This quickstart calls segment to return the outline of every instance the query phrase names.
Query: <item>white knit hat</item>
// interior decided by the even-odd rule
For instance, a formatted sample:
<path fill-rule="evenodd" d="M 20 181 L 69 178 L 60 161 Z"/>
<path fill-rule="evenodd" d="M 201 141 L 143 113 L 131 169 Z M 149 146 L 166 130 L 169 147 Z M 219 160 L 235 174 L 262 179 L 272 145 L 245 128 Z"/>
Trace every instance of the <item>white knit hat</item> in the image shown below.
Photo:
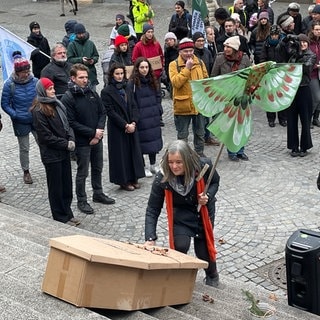
<path fill-rule="evenodd" d="M 240 41 L 239 36 L 233 36 L 228 38 L 224 41 L 223 45 L 226 46 L 230 47 L 236 50 L 237 52 L 239 49 L 240 45 Z"/>
<path fill-rule="evenodd" d="M 177 39 L 176 35 L 172 32 L 169 32 L 165 34 L 164 40 L 170 39 L 174 39 L 177 40 Z"/>

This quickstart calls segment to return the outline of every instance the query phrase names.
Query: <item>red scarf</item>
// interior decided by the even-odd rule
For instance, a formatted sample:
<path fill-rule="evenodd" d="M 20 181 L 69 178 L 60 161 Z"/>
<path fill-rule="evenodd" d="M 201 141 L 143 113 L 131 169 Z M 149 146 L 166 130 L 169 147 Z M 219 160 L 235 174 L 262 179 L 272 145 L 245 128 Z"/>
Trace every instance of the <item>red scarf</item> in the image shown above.
<path fill-rule="evenodd" d="M 241 51 L 239 51 L 234 54 L 236 55 L 228 56 L 224 54 L 226 60 L 234 62 L 232 66 L 231 71 L 235 71 L 239 70 L 239 67 L 243 56 L 243 52 Z"/>
<path fill-rule="evenodd" d="M 207 246 L 208 251 L 210 259 L 210 261 L 216 261 L 216 257 L 217 251 L 215 247 L 214 239 L 213 230 L 207 207 L 208 206 L 201 206 L 200 212 L 204 229 Z M 173 198 L 172 191 L 165 189 L 165 196 L 167 215 L 168 221 L 169 243 L 170 248 L 174 250 L 174 245 L 173 222 Z M 205 187 L 205 183 L 203 178 L 197 182 L 197 194 L 201 194 Z"/>

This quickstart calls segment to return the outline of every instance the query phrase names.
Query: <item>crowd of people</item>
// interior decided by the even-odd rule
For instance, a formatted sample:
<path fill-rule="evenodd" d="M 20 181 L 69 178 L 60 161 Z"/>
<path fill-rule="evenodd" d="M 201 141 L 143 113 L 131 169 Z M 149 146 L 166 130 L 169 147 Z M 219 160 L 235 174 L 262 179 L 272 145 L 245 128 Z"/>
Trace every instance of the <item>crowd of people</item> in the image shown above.
<path fill-rule="evenodd" d="M 84 24 L 69 19 L 65 25 L 66 34 L 61 42 L 50 47 L 47 39 L 42 35 L 39 23 L 35 21 L 30 23 L 30 34 L 27 41 L 37 48 L 31 55 L 32 64 L 17 51 L 12 54 L 14 71 L 4 85 L 1 100 L 1 108 L 10 116 L 15 134 L 18 140 L 20 160 L 24 183 L 32 184 L 29 161 L 29 137 L 31 132 L 39 146 L 41 159 L 45 168 L 49 201 L 53 219 L 76 226 L 80 223 L 71 210 L 72 188 L 71 159 L 75 159 L 77 163 L 75 190 L 78 210 L 85 214 L 94 214 L 94 208 L 89 204 L 86 189 L 86 180 L 91 168 L 92 201 L 108 205 L 114 204 L 115 200 L 104 193 L 102 184 L 103 162 L 103 139 L 107 139 L 108 149 L 109 180 L 125 191 L 133 191 L 141 187 L 139 179 L 155 176 L 147 207 L 145 236 L 146 244 L 154 245 L 157 238 L 156 225 L 164 200 L 168 211 L 170 246 L 186 254 L 189 249 L 191 237 L 195 238 L 194 242 L 196 255 L 208 262 L 205 284 L 218 286 L 219 279 L 215 258 L 213 235 L 216 195 L 219 185 L 219 174 L 215 172 L 211 181 L 206 174 L 200 175 L 205 163 L 211 165 L 204 152 L 206 146 L 220 146 L 219 141 L 206 128 L 212 119 L 202 116 L 193 105 L 190 81 L 226 74 L 266 61 L 300 63 L 304 66 L 302 80 L 292 105 L 286 110 L 278 113 L 279 124 L 287 129 L 287 146 L 293 157 L 305 157 L 312 146 L 311 131 L 312 126 L 320 127 L 319 65 L 320 57 L 320 5 L 311 5 L 304 20 L 300 12 L 300 5 L 294 2 L 289 4 L 286 12 L 280 14 L 276 19 L 268 0 L 249 1 L 235 0 L 230 9 L 219 8 L 213 13 L 217 24 L 209 26 L 207 19 L 205 31 L 192 33 L 191 13 L 187 10 L 183 1 L 176 1 L 167 32 L 162 42 L 156 38 L 155 12 L 147 0 L 132 0 L 130 4 L 128 17 L 133 21 L 131 25 L 122 13 L 117 14 L 110 36 L 109 49 L 102 62 L 104 87 L 100 95 L 96 90 L 99 83 L 96 66 L 99 60 L 99 53 Z M 156 157 L 163 147 L 162 130 L 163 129 L 161 83 L 165 84 L 172 100 L 174 122 L 177 140 L 170 143 L 160 161 Z M 227 151 L 230 161 L 249 161 L 243 147 L 236 152 Z M 267 120 L 270 128 L 275 127 L 276 114 L 267 112 Z M 193 132 L 193 149 L 188 141 L 190 125 Z M 74 1 L 73 14 L 79 9 Z M 298 130 L 299 118 L 301 122 L 301 136 Z M 208 191 L 204 191 L 204 183 L 208 183 Z M 0 192 L 5 192 L 6 188 L 0 185 Z"/>

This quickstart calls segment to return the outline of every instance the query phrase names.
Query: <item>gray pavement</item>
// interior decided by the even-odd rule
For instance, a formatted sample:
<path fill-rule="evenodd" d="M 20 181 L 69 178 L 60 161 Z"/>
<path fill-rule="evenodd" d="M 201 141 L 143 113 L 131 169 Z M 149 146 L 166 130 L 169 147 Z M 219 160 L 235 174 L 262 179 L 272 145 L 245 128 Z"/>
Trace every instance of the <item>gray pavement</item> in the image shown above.
<path fill-rule="evenodd" d="M 284 250 L 287 239 L 295 230 L 302 228 L 319 230 L 319 193 L 315 183 L 319 168 L 320 128 L 312 129 L 313 147 L 305 158 L 292 158 L 286 147 L 286 129 L 277 124 L 275 128 L 268 127 L 265 113 L 256 108 L 253 112 L 253 134 L 246 148 L 250 161 L 235 163 L 229 161 L 224 151 L 216 169 L 222 178 L 218 195 L 215 232 L 216 239 L 223 238 L 227 243 L 218 246 L 218 267 L 221 274 L 243 282 L 256 284 L 270 290 L 275 290 L 285 296 L 284 291 L 256 273 L 255 269 L 284 257 Z M 51 44 L 63 38 L 65 21 L 75 18 L 85 24 L 102 57 L 107 47 L 108 39 L 114 20 L 115 15 L 119 12 L 127 13 L 128 1 L 91 4 L 86 1 L 80 2 L 78 16 L 59 17 L 59 5 L 58 1 L 38 2 L 19 0 L 5 1 L 1 0 L 0 24 L 25 40 L 29 33 L 29 23 L 34 20 L 39 22 L 43 33 Z M 118 186 L 110 184 L 108 177 L 107 145 L 105 145 L 105 164 L 103 177 L 104 191 L 116 199 L 116 205 L 106 206 L 94 203 L 95 215 L 84 215 L 77 210 L 75 199 L 73 205 L 74 215 L 81 219 L 80 228 L 111 239 L 123 241 L 144 242 L 144 215 L 152 179 L 148 178 L 141 179 L 142 188 L 133 192 L 120 191 Z M 0 169 L 0 183 L 6 186 L 7 192 L 1 195 L 1 202 L 10 206 L 48 218 L 48 224 L 51 218 L 47 195 L 45 172 L 40 160 L 38 148 L 32 137 L 30 154 L 31 158 L 30 170 L 34 181 L 32 185 L 24 185 L 18 155 L 18 145 L 14 136 L 10 120 L 5 113 L 1 111 L 4 128 L 0 135 L 1 162 Z M 161 42 L 167 29 L 174 1 L 161 1 L 153 0 L 153 6 L 156 12 L 155 25 L 156 36 Z M 171 100 L 166 97 L 163 102 L 165 127 L 163 129 L 164 144 L 176 138 L 172 114 Z M 159 245 L 167 245 L 166 217 L 164 213 L 160 218 L 158 227 Z M 218 151 L 218 147 L 205 147 L 205 154 L 214 160 Z M 286 10 L 287 3 L 275 3 L 271 5 L 277 14 Z M 308 4 L 301 4 L 303 15 L 307 10 Z M 92 194 L 89 182 L 87 187 L 89 200 Z M 99 78 L 102 84 L 102 72 L 98 63 Z M 76 164 L 72 163 L 73 175 L 76 171 Z M 101 83 L 98 92 L 102 88 Z"/>

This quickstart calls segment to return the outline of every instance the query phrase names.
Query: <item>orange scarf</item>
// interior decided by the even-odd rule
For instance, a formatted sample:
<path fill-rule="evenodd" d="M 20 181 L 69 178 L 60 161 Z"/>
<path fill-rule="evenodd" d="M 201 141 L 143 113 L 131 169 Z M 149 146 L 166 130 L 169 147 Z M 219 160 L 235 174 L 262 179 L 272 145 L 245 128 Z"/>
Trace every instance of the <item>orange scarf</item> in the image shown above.
<path fill-rule="evenodd" d="M 210 261 L 216 261 L 216 257 L 217 251 L 215 247 L 214 239 L 213 230 L 207 207 L 208 206 L 201 206 L 200 212 L 204 229 L 207 246 L 208 251 L 210 259 Z M 169 243 L 170 248 L 174 250 L 174 244 L 173 221 L 173 198 L 172 191 L 165 189 L 165 196 L 167 215 L 168 221 Z M 197 194 L 201 194 L 205 187 L 205 183 L 203 178 L 197 182 Z"/>

